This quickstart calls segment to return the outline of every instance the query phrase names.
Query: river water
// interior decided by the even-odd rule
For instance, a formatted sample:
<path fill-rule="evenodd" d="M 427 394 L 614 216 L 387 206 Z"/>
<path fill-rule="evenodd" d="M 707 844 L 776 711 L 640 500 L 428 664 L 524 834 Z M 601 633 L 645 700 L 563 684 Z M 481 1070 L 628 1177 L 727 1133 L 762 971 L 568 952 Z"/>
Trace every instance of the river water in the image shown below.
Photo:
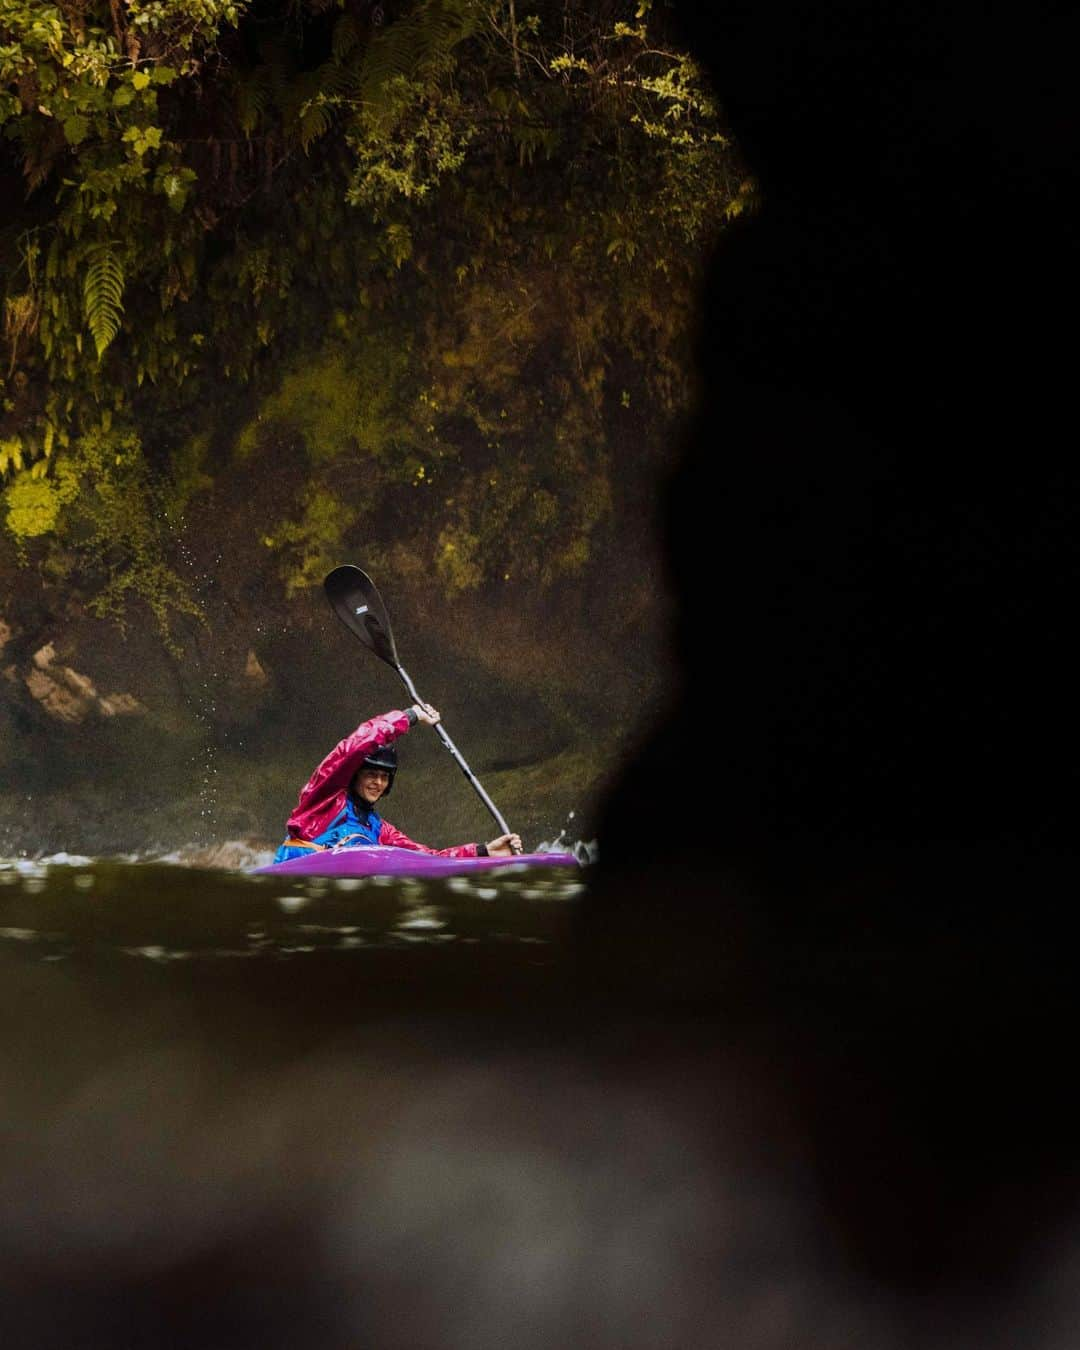
<path fill-rule="evenodd" d="M 897 1256 L 888 1239 L 908 1221 L 921 1249 L 933 1246 L 940 1172 L 904 1152 L 910 1124 L 925 1132 L 936 1117 L 909 1109 L 895 1129 L 882 1102 L 887 1054 L 910 1060 L 897 1100 L 924 1101 L 921 1071 L 939 1015 L 909 1000 L 895 1023 L 885 1015 L 904 987 L 901 965 L 835 952 L 817 988 L 783 1019 L 745 991 L 809 967 L 809 948 L 789 951 L 780 977 L 721 926 L 671 937 L 679 875 L 644 907 L 630 939 L 612 906 L 583 930 L 594 873 L 534 870 L 431 881 L 281 879 L 159 861 L 55 859 L 0 863 L 0 1309 L 6 1344 L 43 1350 L 72 1347 L 299 1350 L 588 1347 L 624 1350 L 862 1346 L 1062 1346 L 1044 1313 L 1071 1277 L 1070 1256 L 1049 1263 L 1024 1323 L 987 1294 L 973 1307 L 921 1286 L 914 1301 L 880 1275 Z M 742 993 L 727 1000 L 682 997 L 650 975 L 677 951 Z M 868 1273 L 866 1255 L 876 1241 L 882 1260 Z"/>
<path fill-rule="evenodd" d="M 646 1244 L 661 1255 L 691 1181 L 685 1156 L 667 1176 L 668 1143 L 638 1085 L 605 1084 L 593 1076 L 610 1051 L 625 1055 L 621 1035 L 588 1067 L 575 1048 L 586 1025 L 572 960 L 572 926 L 588 873 L 536 869 L 431 881 L 283 879 L 164 862 L 60 857 L 0 863 L 0 1091 L 5 1109 L 0 1183 L 0 1299 L 7 1344 L 30 1347 L 460 1345 L 549 1344 L 552 1334 L 578 1339 L 594 1314 L 580 1287 L 580 1263 L 592 1229 L 607 1228 L 626 1156 L 639 1156 L 670 1212 Z M 616 1286 L 633 1285 L 633 1268 L 612 1251 Z M 622 1341 L 637 1295 L 613 1314 Z"/>
<path fill-rule="evenodd" d="M 504 875 L 485 873 L 439 880 L 378 878 L 348 879 L 255 876 L 242 869 L 201 868 L 164 861 L 94 860 L 61 854 L 41 859 L 0 859 L 0 947 L 27 960 L 88 966 L 128 959 L 161 963 L 192 962 L 279 961 L 305 956 L 357 961 L 361 952 L 429 946 L 473 947 L 534 946 L 557 950 L 566 933 L 568 904 L 583 894 L 585 870 L 511 869 Z M 270 859 L 254 853 L 246 861 L 253 867 Z"/>

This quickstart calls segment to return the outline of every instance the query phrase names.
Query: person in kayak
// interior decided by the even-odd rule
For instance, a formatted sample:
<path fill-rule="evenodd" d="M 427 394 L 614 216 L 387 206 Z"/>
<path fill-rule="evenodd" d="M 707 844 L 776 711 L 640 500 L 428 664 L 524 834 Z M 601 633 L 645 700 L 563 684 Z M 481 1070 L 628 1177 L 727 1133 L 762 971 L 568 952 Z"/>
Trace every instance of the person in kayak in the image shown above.
<path fill-rule="evenodd" d="M 275 864 L 334 846 L 390 846 L 449 857 L 510 856 L 521 849 L 520 837 L 512 832 L 485 843 L 469 843 L 445 849 L 432 849 L 413 840 L 381 817 L 374 806 L 391 791 L 397 768 L 396 751 L 392 743 L 418 722 L 435 726 L 441 715 L 428 704 L 417 703 L 405 711 L 395 710 L 363 722 L 322 760 L 301 792 L 298 802 L 287 823 L 287 837 L 274 855 Z"/>

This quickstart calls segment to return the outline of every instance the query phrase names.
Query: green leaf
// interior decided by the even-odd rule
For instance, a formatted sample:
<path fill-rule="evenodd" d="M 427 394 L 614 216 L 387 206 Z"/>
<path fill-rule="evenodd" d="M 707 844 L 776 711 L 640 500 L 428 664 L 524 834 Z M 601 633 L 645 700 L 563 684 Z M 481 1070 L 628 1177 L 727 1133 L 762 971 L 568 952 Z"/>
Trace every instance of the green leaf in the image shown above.
<path fill-rule="evenodd" d="M 90 132 L 90 123 L 88 119 L 79 115 L 74 115 L 64 120 L 62 124 L 65 137 L 70 145 L 78 145 Z"/>
<path fill-rule="evenodd" d="M 151 78 L 150 74 L 144 71 L 136 71 L 132 77 L 132 84 L 135 90 L 143 90 L 147 88 L 151 82 Z"/>
<path fill-rule="evenodd" d="M 111 244 L 106 242 L 93 251 L 84 279 L 83 290 L 84 314 L 87 325 L 94 339 L 99 361 L 118 332 L 123 305 L 124 276 L 122 265 Z"/>

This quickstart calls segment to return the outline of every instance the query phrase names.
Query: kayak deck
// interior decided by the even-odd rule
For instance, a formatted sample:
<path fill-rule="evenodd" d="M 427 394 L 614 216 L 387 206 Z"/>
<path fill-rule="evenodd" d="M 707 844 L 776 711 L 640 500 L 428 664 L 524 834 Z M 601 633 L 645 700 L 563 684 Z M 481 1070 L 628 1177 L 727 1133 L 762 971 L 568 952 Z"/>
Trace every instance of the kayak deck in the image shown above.
<path fill-rule="evenodd" d="M 374 876 L 437 877 L 515 867 L 580 866 L 573 853 L 539 852 L 506 857 L 457 858 L 421 853 L 412 850 L 379 845 L 313 852 L 294 859 L 253 869 L 254 874 L 264 875 L 340 877 L 344 878 Z"/>

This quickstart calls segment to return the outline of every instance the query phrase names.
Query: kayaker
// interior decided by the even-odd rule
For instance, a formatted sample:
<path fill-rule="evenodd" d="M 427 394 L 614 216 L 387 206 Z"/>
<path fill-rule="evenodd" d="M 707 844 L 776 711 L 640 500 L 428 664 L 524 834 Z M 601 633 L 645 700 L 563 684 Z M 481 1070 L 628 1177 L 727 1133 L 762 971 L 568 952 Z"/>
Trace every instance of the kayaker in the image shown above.
<path fill-rule="evenodd" d="M 418 722 L 435 726 L 441 714 L 429 704 L 418 703 L 404 711 L 395 710 L 362 723 L 322 760 L 303 789 L 287 824 L 287 836 L 275 855 L 275 864 L 336 845 L 357 846 L 385 845 L 448 857 L 511 856 L 522 847 L 517 833 L 504 834 L 486 843 L 469 843 L 445 849 L 433 849 L 414 841 L 381 817 L 374 806 L 391 791 L 398 762 L 393 742 Z"/>

